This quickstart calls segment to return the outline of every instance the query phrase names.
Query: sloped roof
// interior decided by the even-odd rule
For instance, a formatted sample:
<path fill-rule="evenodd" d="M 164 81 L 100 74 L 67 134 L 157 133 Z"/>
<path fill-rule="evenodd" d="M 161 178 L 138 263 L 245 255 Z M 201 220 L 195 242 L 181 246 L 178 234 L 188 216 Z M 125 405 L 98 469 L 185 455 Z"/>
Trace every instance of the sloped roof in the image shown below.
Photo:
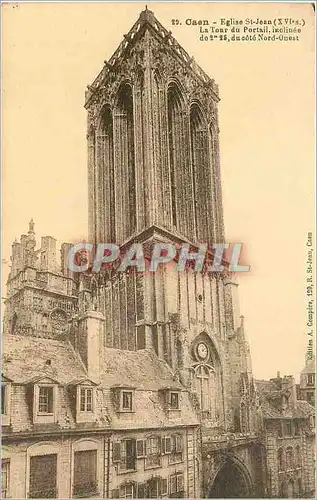
<path fill-rule="evenodd" d="M 115 69 L 130 51 L 133 46 L 142 36 L 147 28 L 158 37 L 169 47 L 173 49 L 173 52 L 182 64 L 186 66 L 187 71 L 192 72 L 202 83 L 210 85 L 215 97 L 219 99 L 218 92 L 218 86 L 203 70 L 195 61 L 181 46 L 166 28 L 157 20 L 152 11 L 146 8 L 140 15 L 138 19 L 126 35 L 124 35 L 124 39 L 110 58 L 109 61 L 105 61 L 105 65 L 93 82 L 88 88 L 86 95 L 86 105 L 94 92 L 98 89 L 100 85 L 107 77 L 109 73 Z"/>
<path fill-rule="evenodd" d="M 279 390 L 276 383 L 272 380 L 267 381 L 265 380 L 256 380 L 255 383 L 258 393 L 260 397 L 262 413 L 264 418 L 272 419 L 291 418 L 307 418 L 311 415 L 315 415 L 315 408 L 306 401 L 298 400 L 296 402 L 296 407 L 291 406 L 289 409 L 283 409 L 274 403 L 274 400 L 278 400 L 279 398 L 285 391 Z"/>
<path fill-rule="evenodd" d="M 271 380 L 254 380 L 256 388 L 260 394 L 266 394 L 271 392 L 272 391 L 276 391 L 277 389 L 277 387 L 275 383 Z"/>
<path fill-rule="evenodd" d="M 59 382 L 60 384 L 65 385 L 75 379 L 87 378 L 84 367 L 79 358 L 68 342 L 34 337 L 21 336 L 8 334 L 3 336 L 2 361 L 2 372 L 4 376 L 10 379 L 15 383 L 26 383 L 35 378 L 40 377 L 46 377 L 51 378 Z M 50 360 L 49 364 L 46 363 Z"/>
<path fill-rule="evenodd" d="M 181 385 L 175 377 L 172 371 L 165 361 L 159 360 L 153 351 L 149 350 L 130 351 L 111 348 L 104 348 L 104 368 L 102 382 L 102 386 L 107 387 L 125 385 L 137 388 L 141 390 L 155 390 L 155 391 L 169 387 L 176 389 L 181 389 Z"/>

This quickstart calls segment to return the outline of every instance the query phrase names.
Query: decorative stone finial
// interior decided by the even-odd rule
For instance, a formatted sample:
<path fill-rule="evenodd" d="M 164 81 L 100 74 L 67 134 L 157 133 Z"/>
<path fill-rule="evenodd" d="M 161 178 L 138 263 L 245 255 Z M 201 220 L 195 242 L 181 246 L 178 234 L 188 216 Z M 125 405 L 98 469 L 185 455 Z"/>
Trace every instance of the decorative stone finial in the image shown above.
<path fill-rule="evenodd" d="M 155 19 L 154 14 L 151 10 L 148 9 L 147 4 L 145 10 L 141 12 L 140 16 L 140 20 L 150 22 L 148 23 L 153 24 L 155 23 Z"/>
<path fill-rule="evenodd" d="M 34 233 L 34 226 L 35 226 L 33 218 L 32 217 L 29 223 L 29 229 L 28 233 Z"/>

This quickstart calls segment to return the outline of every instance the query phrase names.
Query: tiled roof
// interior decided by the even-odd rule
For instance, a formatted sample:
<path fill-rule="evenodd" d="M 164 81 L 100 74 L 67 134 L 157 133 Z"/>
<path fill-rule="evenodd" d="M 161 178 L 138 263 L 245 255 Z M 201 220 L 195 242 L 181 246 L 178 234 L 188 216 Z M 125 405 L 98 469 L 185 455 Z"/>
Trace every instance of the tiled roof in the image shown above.
<path fill-rule="evenodd" d="M 134 412 L 118 414 L 112 405 L 108 409 L 109 414 L 113 428 L 131 429 L 140 427 L 147 428 L 173 427 L 179 425 L 195 425 L 199 423 L 195 412 L 193 408 L 187 391 L 183 390 L 180 394 L 180 410 L 165 410 L 161 400 L 162 396 L 158 391 L 164 389 L 183 389 L 181 385 L 166 362 L 158 359 L 154 352 L 150 350 L 130 351 L 111 348 L 104 348 L 104 371 L 101 386 L 105 388 L 118 387 L 135 387 L 135 396 Z"/>
<path fill-rule="evenodd" d="M 275 383 L 271 380 L 255 380 L 255 384 L 256 388 L 260 394 L 263 394 L 268 393 L 272 391 L 276 391 L 277 389 L 277 387 Z"/>
<path fill-rule="evenodd" d="M 255 382 L 258 393 L 260 397 L 262 413 L 264 418 L 272 419 L 291 418 L 307 418 L 311 415 L 315 414 L 315 408 L 306 401 L 296 400 L 296 407 L 291 406 L 287 409 L 282 409 L 278 402 L 282 393 L 286 391 L 279 391 L 276 384 L 273 380 L 265 381 L 267 380 L 256 380 Z"/>
<path fill-rule="evenodd" d="M 150 350 L 130 351 L 111 348 L 104 348 L 104 369 L 102 382 L 102 386 L 107 387 L 118 386 L 122 386 L 126 385 L 131 387 L 135 387 L 141 390 L 156 390 L 163 389 L 167 387 L 178 389 L 183 388 L 177 380 L 166 362 L 158 359 L 154 352 Z"/>
<path fill-rule="evenodd" d="M 87 378 L 84 367 L 79 358 L 68 342 L 32 337 L 13 335 L 3 335 L 3 345 L 2 352 L 3 356 L 2 367 L 2 374 L 16 383 L 26 383 L 35 378 L 40 377 L 49 377 L 59 382 L 60 384 L 65 385 L 75 379 Z"/>

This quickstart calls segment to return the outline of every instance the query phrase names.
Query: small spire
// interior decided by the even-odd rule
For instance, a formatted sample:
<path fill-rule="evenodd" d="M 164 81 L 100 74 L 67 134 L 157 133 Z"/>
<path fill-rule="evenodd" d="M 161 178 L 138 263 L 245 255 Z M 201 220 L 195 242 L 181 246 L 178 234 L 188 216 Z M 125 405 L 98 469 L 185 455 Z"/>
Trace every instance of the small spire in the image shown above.
<path fill-rule="evenodd" d="M 33 218 L 32 217 L 29 223 L 29 231 L 27 232 L 31 233 L 34 233 L 34 226 L 35 226 Z"/>

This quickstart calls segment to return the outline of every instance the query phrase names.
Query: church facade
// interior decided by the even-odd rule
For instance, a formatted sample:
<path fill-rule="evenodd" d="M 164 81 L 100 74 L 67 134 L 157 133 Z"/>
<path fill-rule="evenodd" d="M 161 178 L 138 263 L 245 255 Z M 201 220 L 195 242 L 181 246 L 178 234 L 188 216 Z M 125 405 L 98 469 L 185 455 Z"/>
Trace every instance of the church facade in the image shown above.
<path fill-rule="evenodd" d="M 249 347 L 239 310 L 237 284 L 225 264 L 222 272 L 197 272 L 189 264 L 184 272 L 177 272 L 173 263 L 158 266 L 156 272 L 139 272 L 132 267 L 122 273 L 105 266 L 96 274 L 90 268 L 80 273 L 72 272 L 66 263 L 71 244 L 62 244 L 60 267 L 56 258 L 56 241 L 50 237 L 43 237 L 40 249 L 36 249 L 34 224 L 31 220 L 28 233 L 12 244 L 12 264 L 8 282 L 4 333 L 2 392 L 3 459 L 2 487 L 5 498 L 59 498 L 88 497 L 117 498 L 168 498 L 310 496 L 313 491 L 313 432 L 311 404 L 290 398 L 289 386 L 275 381 L 268 386 L 253 379 Z M 89 239 L 92 244 L 113 242 L 125 251 L 135 242 L 142 244 L 147 256 L 155 244 L 188 245 L 189 252 L 198 252 L 199 243 L 211 244 L 225 242 L 219 160 L 218 87 L 159 22 L 147 8 L 139 18 L 86 92 L 88 159 Z M 290 421 L 294 429 L 294 450 L 299 449 L 301 461 L 288 459 L 283 470 L 277 421 Z M 285 453 L 292 444 L 285 443 Z"/>

